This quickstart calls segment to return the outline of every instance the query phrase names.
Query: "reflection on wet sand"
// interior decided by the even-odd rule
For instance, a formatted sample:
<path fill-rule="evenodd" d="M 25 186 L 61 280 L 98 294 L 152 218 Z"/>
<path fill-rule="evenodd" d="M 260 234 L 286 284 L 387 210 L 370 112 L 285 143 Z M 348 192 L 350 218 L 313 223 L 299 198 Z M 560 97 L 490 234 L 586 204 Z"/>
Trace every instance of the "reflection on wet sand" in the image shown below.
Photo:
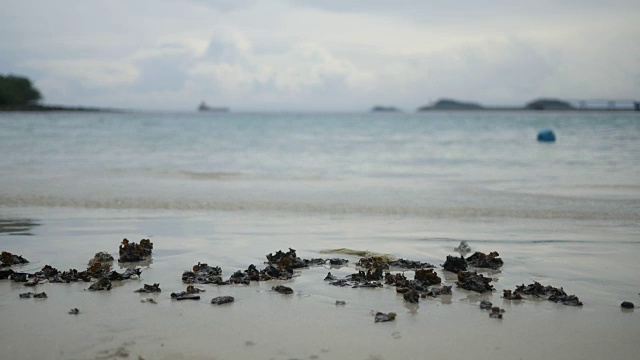
<path fill-rule="evenodd" d="M 33 228 L 40 225 L 40 224 L 31 219 L 18 218 L 12 219 L 0 218 L 0 234 L 19 235 L 34 235 L 29 231 Z"/>

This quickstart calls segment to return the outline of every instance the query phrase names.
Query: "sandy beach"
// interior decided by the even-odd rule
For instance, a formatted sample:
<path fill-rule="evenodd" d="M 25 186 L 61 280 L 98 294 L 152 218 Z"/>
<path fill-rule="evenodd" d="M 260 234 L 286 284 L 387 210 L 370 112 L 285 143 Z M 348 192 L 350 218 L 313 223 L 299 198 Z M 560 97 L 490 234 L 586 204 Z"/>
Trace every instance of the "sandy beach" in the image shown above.
<path fill-rule="evenodd" d="M 411 222 L 398 219 L 398 225 L 379 224 L 375 218 L 349 217 L 278 216 L 258 214 L 215 213 L 177 217 L 159 213 L 128 213 L 126 217 L 115 211 L 95 210 L 83 214 L 62 209 L 48 216 L 49 211 L 35 210 L 38 226 L 24 226 L 30 222 L 18 216 L 21 211 L 5 211 L 5 218 L 19 219 L 24 228 L 0 234 L 1 248 L 27 257 L 32 263 L 12 268 L 16 271 L 35 272 L 47 263 L 62 270 L 72 268 L 83 269 L 96 251 L 107 251 L 116 257 L 120 237 L 153 239 L 154 249 L 151 262 L 143 265 L 141 280 L 114 281 L 111 291 L 87 292 L 90 283 L 42 284 L 33 289 L 8 280 L 0 280 L 0 311 L 5 325 L 0 328 L 4 356 L 13 359 L 110 359 L 122 358 L 167 359 L 378 359 L 438 357 L 449 358 L 538 359 L 632 358 L 640 349 L 636 339 L 640 329 L 637 312 L 620 309 L 621 301 L 638 299 L 635 276 L 640 270 L 635 259 L 637 243 L 608 243 L 591 241 L 519 242 L 502 243 L 488 240 L 469 241 L 471 249 L 485 252 L 498 251 L 505 263 L 501 270 L 480 270 L 494 279 L 495 292 L 480 294 L 455 287 L 456 275 L 438 267 L 436 271 L 447 285 L 453 285 L 453 295 L 422 299 L 417 305 L 406 302 L 391 286 L 375 289 L 330 286 L 323 280 L 328 271 L 339 277 L 353 273 L 358 257 L 343 255 L 351 264 L 345 267 L 316 266 L 297 271 L 293 280 L 260 282 L 247 285 L 201 285 L 206 291 L 199 301 L 172 301 L 170 293 L 185 290 L 180 275 L 199 261 L 222 267 L 224 279 L 252 264 L 262 267 L 268 253 L 293 246 L 303 258 L 328 257 L 319 251 L 337 246 L 385 253 L 440 265 L 448 255 L 455 255 L 456 239 L 427 237 Z M 561 288 L 580 297 L 583 307 L 573 307 L 542 300 L 509 301 L 501 298 L 502 290 L 535 281 Z M 485 299 L 506 310 L 502 319 L 492 319 L 478 304 Z M 397 312 L 396 321 L 375 324 L 372 311 Z M 158 282 L 163 292 L 155 294 L 133 293 L 141 286 Z M 19 299 L 18 294 L 26 291 L 47 292 L 48 299 Z M 217 306 L 209 301 L 219 295 L 235 296 L 235 303 Z M 270 288 L 281 283 L 294 289 L 293 295 L 280 295 Z M 158 304 L 140 303 L 142 297 L 153 297 Z M 80 315 L 68 315 L 70 308 L 79 308 Z M 346 305 L 337 307 L 336 300 L 344 300 Z M 405 275 L 412 278 L 414 272 L 406 270 Z M 125 269 L 114 262 L 115 270 Z"/>

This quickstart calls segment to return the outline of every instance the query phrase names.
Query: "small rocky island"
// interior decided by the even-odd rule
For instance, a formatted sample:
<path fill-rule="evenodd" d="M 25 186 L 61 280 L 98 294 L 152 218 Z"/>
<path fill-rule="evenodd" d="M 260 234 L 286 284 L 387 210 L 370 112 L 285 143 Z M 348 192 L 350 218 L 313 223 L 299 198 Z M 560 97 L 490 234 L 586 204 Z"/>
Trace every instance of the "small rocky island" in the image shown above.
<path fill-rule="evenodd" d="M 569 103 L 561 100 L 555 99 L 538 99 L 528 103 L 525 107 L 526 109 L 535 110 L 575 110 L 576 108 Z"/>
<path fill-rule="evenodd" d="M 418 111 L 443 110 L 480 110 L 485 108 L 479 104 L 471 102 L 463 102 L 455 100 L 449 99 L 441 99 L 430 105 L 424 106 L 419 108 Z"/>

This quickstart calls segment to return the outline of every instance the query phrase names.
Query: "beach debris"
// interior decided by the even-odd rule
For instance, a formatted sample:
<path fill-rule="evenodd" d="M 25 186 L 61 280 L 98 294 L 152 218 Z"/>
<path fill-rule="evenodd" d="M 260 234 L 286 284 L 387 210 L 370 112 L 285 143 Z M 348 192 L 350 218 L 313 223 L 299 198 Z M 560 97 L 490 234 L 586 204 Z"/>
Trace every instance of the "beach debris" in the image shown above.
<path fill-rule="evenodd" d="M 466 241 L 462 240 L 459 245 L 453 249 L 455 251 L 461 254 L 461 256 L 463 256 L 471 252 L 472 251 L 470 246 L 468 245 Z"/>
<path fill-rule="evenodd" d="M 303 268 L 309 265 L 304 261 L 301 258 L 297 257 L 296 250 L 289 248 L 289 251 L 285 253 L 284 251 L 279 250 L 273 254 L 266 254 L 267 262 L 270 265 L 275 266 L 281 269 L 285 269 L 289 270 L 299 268 Z"/>
<path fill-rule="evenodd" d="M 243 272 L 239 270 L 232 274 L 229 280 L 228 279 L 228 283 L 233 284 L 238 284 L 249 285 L 251 280 L 251 275 L 247 271 Z M 259 279 L 259 274 L 258 276 L 258 281 Z"/>
<path fill-rule="evenodd" d="M 457 273 L 461 271 L 466 271 L 467 267 L 467 263 L 463 256 L 457 257 L 448 255 L 445 262 L 442 266 L 445 270 L 452 272 Z"/>
<path fill-rule="evenodd" d="M 105 277 L 101 278 L 90 286 L 87 290 L 93 291 L 97 291 L 110 290 L 112 287 L 111 281 L 108 278 Z"/>
<path fill-rule="evenodd" d="M 621 303 L 621 307 L 627 309 L 634 309 L 634 303 L 626 301 L 625 301 Z"/>
<path fill-rule="evenodd" d="M 25 293 L 21 293 L 19 294 L 19 298 L 23 299 L 24 298 L 30 298 L 35 294 L 32 292 L 27 292 Z"/>
<path fill-rule="evenodd" d="M 139 301 L 142 303 L 148 303 L 157 304 L 157 301 L 155 299 L 151 298 L 143 298 Z"/>
<path fill-rule="evenodd" d="M 328 272 L 327 276 L 324 279 L 324 281 L 333 281 L 337 280 L 337 276 L 336 278 L 335 276 L 330 273 L 332 272 Z"/>
<path fill-rule="evenodd" d="M 13 270 L 9 269 L 7 270 L 0 270 L 0 279 L 8 279 L 14 272 Z"/>
<path fill-rule="evenodd" d="M 7 267 L 20 264 L 24 264 L 29 263 L 29 261 L 23 257 L 19 255 L 15 255 L 11 253 L 6 251 L 2 251 L 0 255 L 0 267 Z"/>
<path fill-rule="evenodd" d="M 80 313 L 80 312 L 78 308 L 71 308 L 73 309 L 69 310 L 68 314 L 77 315 Z"/>
<path fill-rule="evenodd" d="M 91 282 L 91 276 L 85 271 L 80 272 L 75 269 L 68 269 L 70 270 L 55 274 L 52 278 L 48 279 L 52 283 L 65 283 L 76 282 L 81 280 L 87 282 Z"/>
<path fill-rule="evenodd" d="M 197 294 L 201 292 L 205 292 L 205 290 L 204 289 L 198 288 L 192 285 L 188 285 L 190 286 L 187 286 L 186 291 L 184 291 L 177 293 L 171 293 L 171 297 L 178 300 L 199 300 L 200 296 L 195 294 Z"/>
<path fill-rule="evenodd" d="M 144 284 L 143 288 L 141 288 L 137 290 L 135 290 L 135 292 L 140 293 L 152 293 L 161 292 L 161 290 L 158 283 L 154 283 L 153 285 Z"/>
<path fill-rule="evenodd" d="M 509 300 L 522 300 L 523 298 L 520 293 L 516 291 L 514 292 L 513 292 L 510 290 L 503 290 L 503 298 Z"/>
<path fill-rule="evenodd" d="M 216 266 L 212 267 L 208 266 L 208 264 L 199 262 L 198 264 L 193 267 L 193 271 L 185 271 L 182 276 L 182 282 L 189 284 L 225 284 L 221 278 L 222 272 L 221 268 Z"/>
<path fill-rule="evenodd" d="M 234 302 L 235 300 L 235 298 L 231 296 L 220 296 L 212 299 L 211 302 L 213 304 L 219 305 Z"/>
<path fill-rule="evenodd" d="M 441 278 L 437 275 L 433 269 L 420 269 L 415 271 L 414 279 L 420 283 L 425 286 L 439 284 L 441 283 Z"/>
<path fill-rule="evenodd" d="M 452 286 L 448 286 L 442 285 L 444 286 L 431 288 L 427 291 L 422 293 L 420 297 L 427 297 L 425 296 L 436 297 L 442 295 L 451 295 L 452 293 Z"/>
<path fill-rule="evenodd" d="M 33 294 L 33 297 L 36 298 L 48 298 L 47 294 L 44 292 L 40 292 L 42 293 L 37 293 Z"/>
<path fill-rule="evenodd" d="M 386 322 L 395 320 L 397 314 L 394 312 L 385 313 L 381 312 L 376 312 L 374 320 L 374 322 L 378 323 L 379 322 Z"/>
<path fill-rule="evenodd" d="M 466 259 L 467 264 L 474 267 L 479 268 L 488 268 L 496 270 L 503 266 L 503 260 L 498 257 L 500 255 L 495 251 L 488 254 L 488 255 L 481 252 L 476 252 L 472 255 Z"/>
<path fill-rule="evenodd" d="M 93 259 L 91 259 L 88 263 L 88 267 L 97 262 L 100 263 L 110 262 L 114 261 L 114 257 L 107 252 L 103 251 L 95 254 Z"/>
<path fill-rule="evenodd" d="M 482 300 L 479 306 L 480 308 L 481 309 L 486 310 L 490 310 L 493 306 L 494 305 L 490 302 L 486 300 Z"/>
<path fill-rule="evenodd" d="M 372 252 L 367 250 L 358 250 L 346 248 L 337 248 L 335 249 L 331 249 L 321 250 L 320 253 L 325 254 L 342 254 L 360 257 L 379 257 L 383 258 L 386 262 L 390 262 L 396 260 L 396 259 L 393 255 L 389 254 Z"/>
<path fill-rule="evenodd" d="M 347 265 L 349 261 L 345 259 L 337 258 L 330 258 L 325 261 L 325 263 L 328 261 L 330 265 L 335 266 L 345 266 Z"/>
<path fill-rule="evenodd" d="M 410 303 L 419 303 L 420 293 L 414 289 L 408 291 L 403 294 L 403 298 L 406 299 L 404 300 Z"/>
<path fill-rule="evenodd" d="M 429 263 L 404 259 L 401 259 L 389 262 L 388 265 L 390 268 L 401 269 L 409 269 L 407 270 L 416 269 L 431 268 L 435 268 L 435 266 Z"/>
<path fill-rule="evenodd" d="M 277 285 L 272 287 L 272 290 L 277 292 L 281 294 L 292 294 L 294 293 L 293 289 L 292 289 L 289 287 L 281 285 Z"/>
<path fill-rule="evenodd" d="M 107 276 L 108 279 L 113 281 L 117 281 L 133 279 L 138 279 L 141 274 L 142 270 L 142 268 L 137 267 L 135 268 L 127 268 L 124 272 L 120 273 L 119 274 L 116 270 L 110 272 Z"/>
<path fill-rule="evenodd" d="M 505 310 L 498 307 L 492 307 L 490 310 L 490 315 L 489 313 L 490 318 L 495 318 L 502 319 L 503 315 L 502 315 L 505 311 Z"/>
<path fill-rule="evenodd" d="M 548 301 L 559 302 L 568 306 L 582 306 L 582 303 L 576 295 L 568 295 L 563 288 L 558 288 L 551 286 L 545 286 L 537 282 L 525 286 L 524 284 L 517 286 L 514 291 L 505 290 L 502 296 L 506 299 L 513 300 L 523 299 L 523 295 L 535 297 L 547 297 Z"/>
<path fill-rule="evenodd" d="M 340 300 L 336 300 L 335 305 L 338 306 L 342 306 L 346 305 L 346 301 Z"/>
<path fill-rule="evenodd" d="M 484 276 L 474 271 L 467 271 L 469 272 L 459 271 L 457 277 L 458 275 L 458 280 L 456 283 L 458 286 L 464 289 L 474 291 L 481 293 L 488 291 L 492 291 L 493 287 L 490 283 L 492 279 Z"/>
<path fill-rule="evenodd" d="M 125 238 L 122 242 L 119 247 L 119 257 L 118 262 L 134 262 L 146 260 L 152 254 L 153 244 L 149 239 L 142 239 L 139 243 L 131 242 Z"/>
<path fill-rule="evenodd" d="M 11 280 L 15 282 L 27 282 L 29 278 L 33 277 L 33 275 L 31 274 L 25 273 L 13 272 L 10 276 Z"/>

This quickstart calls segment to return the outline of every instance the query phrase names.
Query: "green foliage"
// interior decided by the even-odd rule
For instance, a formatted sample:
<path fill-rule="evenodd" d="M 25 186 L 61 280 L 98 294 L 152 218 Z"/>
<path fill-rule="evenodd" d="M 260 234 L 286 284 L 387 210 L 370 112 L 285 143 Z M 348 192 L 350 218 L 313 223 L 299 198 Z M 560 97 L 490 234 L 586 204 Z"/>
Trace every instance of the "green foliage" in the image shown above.
<path fill-rule="evenodd" d="M 25 77 L 10 75 L 5 76 L 0 75 L 0 105 L 26 105 L 35 103 L 42 98 L 40 92 L 34 87 L 29 79 Z"/>

